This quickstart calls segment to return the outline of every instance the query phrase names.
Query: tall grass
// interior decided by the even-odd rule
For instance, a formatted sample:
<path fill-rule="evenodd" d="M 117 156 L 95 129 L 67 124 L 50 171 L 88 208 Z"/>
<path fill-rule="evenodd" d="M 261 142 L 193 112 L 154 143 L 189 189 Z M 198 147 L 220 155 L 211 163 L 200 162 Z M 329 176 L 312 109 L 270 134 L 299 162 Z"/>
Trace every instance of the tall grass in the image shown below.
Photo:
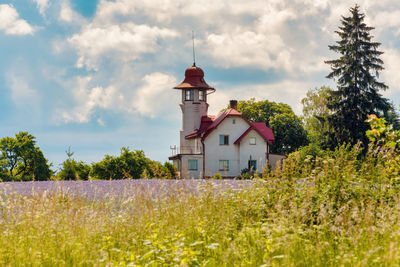
<path fill-rule="evenodd" d="M 89 196 L 62 191 L 27 195 L 15 194 L 2 194 L 0 202 L 0 265 L 21 266 L 169 266 L 340 266 L 397 266 L 400 262 L 400 200 L 399 171 L 384 154 L 363 156 L 358 148 L 343 147 L 322 158 L 309 158 L 302 160 L 298 154 L 292 154 L 282 168 L 256 181 L 244 182 L 244 186 L 238 189 L 223 183 L 199 183 L 199 190 L 191 190 L 183 180 L 179 186 L 169 186 L 165 184 L 163 189 L 153 192 L 137 187 L 130 187 L 119 194 L 114 193 Z"/>

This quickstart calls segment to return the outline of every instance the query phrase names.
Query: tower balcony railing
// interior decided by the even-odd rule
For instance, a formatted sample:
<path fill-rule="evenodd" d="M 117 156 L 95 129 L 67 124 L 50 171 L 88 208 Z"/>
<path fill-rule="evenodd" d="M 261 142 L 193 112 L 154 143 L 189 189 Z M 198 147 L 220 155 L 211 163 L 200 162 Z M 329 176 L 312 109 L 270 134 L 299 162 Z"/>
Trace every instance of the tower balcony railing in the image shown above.
<path fill-rule="evenodd" d="M 179 152 L 180 150 L 180 154 L 201 154 L 202 152 L 201 147 L 195 146 L 181 146 Z"/>
<path fill-rule="evenodd" d="M 201 146 L 183 146 L 179 147 L 176 146 L 172 147 L 171 148 L 172 155 L 181 154 L 202 154 L 202 151 Z"/>

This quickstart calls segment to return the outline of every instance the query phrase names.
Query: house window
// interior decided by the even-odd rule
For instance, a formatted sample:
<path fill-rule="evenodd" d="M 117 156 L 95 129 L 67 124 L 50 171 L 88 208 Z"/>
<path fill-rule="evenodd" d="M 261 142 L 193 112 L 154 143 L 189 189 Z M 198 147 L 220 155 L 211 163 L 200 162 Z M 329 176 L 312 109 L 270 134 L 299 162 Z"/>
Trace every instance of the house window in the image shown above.
<path fill-rule="evenodd" d="M 222 171 L 229 171 L 229 160 L 219 160 L 219 170 Z"/>
<path fill-rule="evenodd" d="M 199 101 L 205 101 L 205 91 L 200 90 L 199 93 Z"/>
<path fill-rule="evenodd" d="M 177 171 L 180 171 L 181 169 L 181 162 L 179 159 L 177 162 Z"/>
<path fill-rule="evenodd" d="M 229 145 L 229 135 L 220 135 L 220 137 L 219 141 L 220 145 Z"/>
<path fill-rule="evenodd" d="M 248 169 L 251 171 L 253 171 L 257 169 L 257 161 L 255 160 L 249 160 L 248 163 Z"/>
<path fill-rule="evenodd" d="M 197 160 L 189 159 L 188 162 L 188 170 L 198 170 L 198 162 Z"/>
<path fill-rule="evenodd" d="M 235 124 L 236 122 L 235 118 L 234 120 L 233 118 L 232 123 Z"/>
<path fill-rule="evenodd" d="M 256 137 L 250 137 L 249 144 L 252 145 L 256 145 Z"/>
<path fill-rule="evenodd" d="M 194 90 L 192 89 L 186 89 L 185 92 L 185 101 L 193 101 L 194 97 Z"/>

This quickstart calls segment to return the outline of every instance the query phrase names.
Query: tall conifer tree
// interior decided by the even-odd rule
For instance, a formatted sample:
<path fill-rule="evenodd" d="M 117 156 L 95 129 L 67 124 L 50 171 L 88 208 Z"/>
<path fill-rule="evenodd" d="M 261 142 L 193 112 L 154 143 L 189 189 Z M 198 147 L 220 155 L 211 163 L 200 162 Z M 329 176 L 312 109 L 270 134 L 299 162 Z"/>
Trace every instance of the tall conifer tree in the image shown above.
<path fill-rule="evenodd" d="M 365 121 L 368 114 L 375 114 L 379 116 L 385 116 L 390 109 L 391 105 L 388 100 L 380 95 L 378 90 L 386 90 L 388 87 L 382 82 L 378 81 L 379 75 L 379 71 L 383 70 L 383 62 L 379 57 L 383 52 L 377 50 L 381 43 L 371 41 L 372 37 L 369 32 L 375 28 L 367 26 L 364 22 L 365 15 L 360 13 L 359 6 L 355 4 L 355 7 L 350 8 L 351 16 L 347 17 L 342 16 L 341 23 L 338 31 L 334 31 L 339 35 L 340 39 L 335 45 L 329 46 L 329 49 L 340 54 L 340 59 L 326 61 L 325 63 L 330 64 L 332 71 L 326 78 L 337 78 L 338 89 L 334 91 L 329 103 L 328 107 L 332 112 L 328 119 L 331 127 L 330 132 L 330 146 L 334 147 L 339 144 L 346 143 L 356 144 L 360 139 L 366 146 L 368 141 L 365 134 L 366 131 L 369 127 Z"/>

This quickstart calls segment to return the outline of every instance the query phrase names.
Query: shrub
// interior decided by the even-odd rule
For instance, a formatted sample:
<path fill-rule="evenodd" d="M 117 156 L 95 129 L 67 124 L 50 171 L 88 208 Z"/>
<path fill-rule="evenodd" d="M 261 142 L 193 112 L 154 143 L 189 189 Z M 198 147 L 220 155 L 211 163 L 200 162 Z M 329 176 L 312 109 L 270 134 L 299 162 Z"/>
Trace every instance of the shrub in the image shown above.
<path fill-rule="evenodd" d="M 99 179 L 121 179 L 128 178 L 132 179 L 147 178 L 147 179 L 154 178 L 164 178 L 171 179 L 176 178 L 177 173 L 175 167 L 169 163 L 162 164 L 156 161 L 153 161 L 146 157 L 142 150 L 131 151 L 130 148 L 122 147 L 120 156 L 112 156 L 106 155 L 102 161 L 93 164 L 90 173 L 91 177 Z"/>
<path fill-rule="evenodd" d="M 222 175 L 218 172 L 211 178 L 214 179 L 219 180 L 223 179 Z"/>
<path fill-rule="evenodd" d="M 91 167 L 87 164 L 82 161 L 77 162 L 76 160 L 72 159 L 68 159 L 62 163 L 62 168 L 58 174 L 58 177 L 62 179 L 63 180 L 88 180 Z"/>
<path fill-rule="evenodd" d="M 241 180 L 246 180 L 253 179 L 254 177 L 255 172 L 253 171 L 251 171 L 247 168 L 241 170 L 241 174 L 240 175 L 236 177 L 236 179 Z"/>

